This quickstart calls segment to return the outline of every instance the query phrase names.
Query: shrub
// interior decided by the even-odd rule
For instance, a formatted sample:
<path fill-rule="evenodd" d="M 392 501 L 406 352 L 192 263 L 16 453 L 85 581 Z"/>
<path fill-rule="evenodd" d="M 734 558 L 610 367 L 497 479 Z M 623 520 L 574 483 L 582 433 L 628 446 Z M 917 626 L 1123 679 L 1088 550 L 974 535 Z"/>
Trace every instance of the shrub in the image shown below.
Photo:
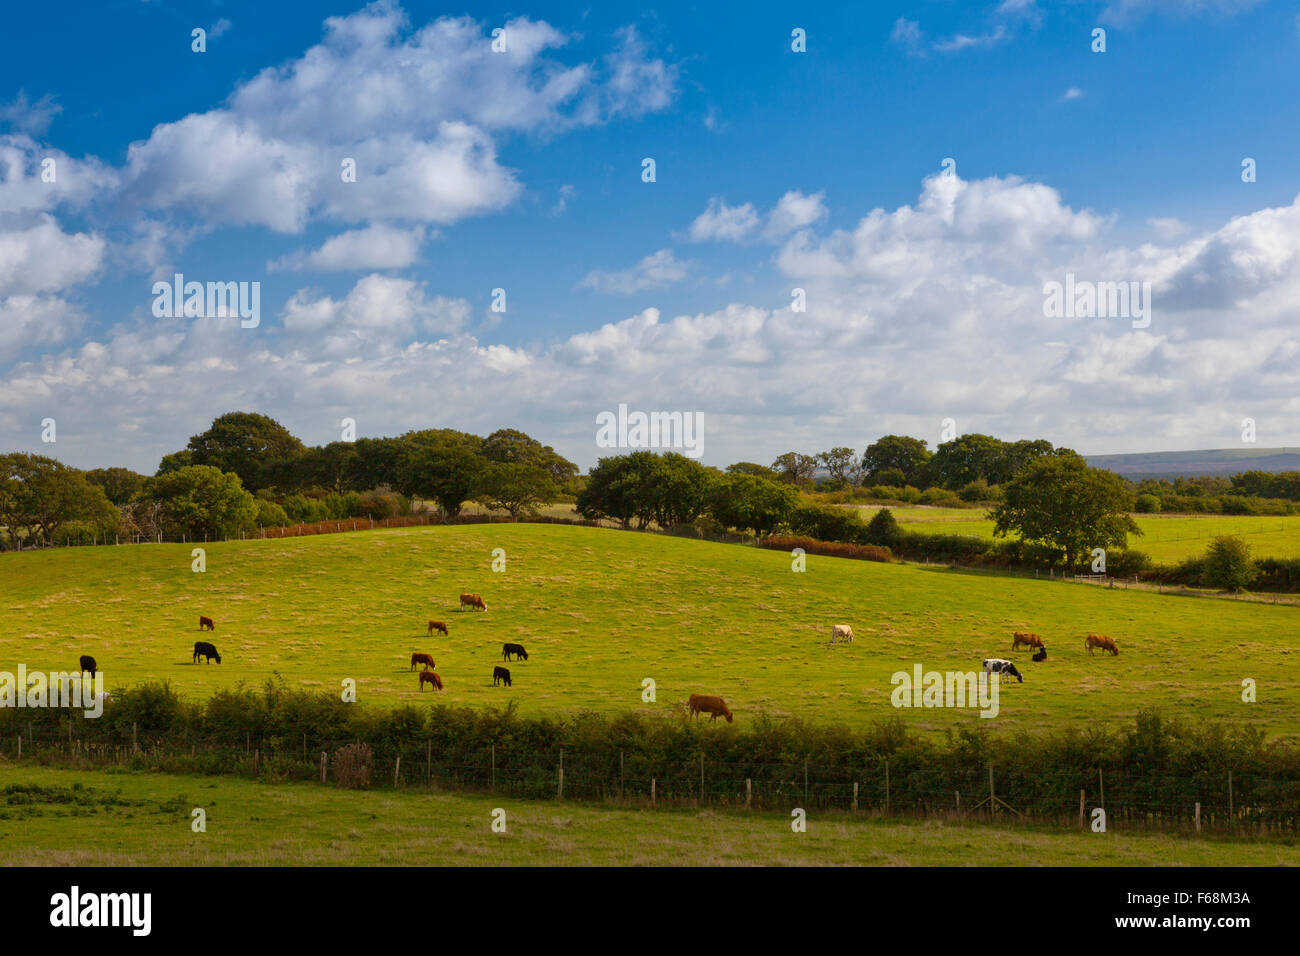
<path fill-rule="evenodd" d="M 919 502 L 924 505 L 954 507 L 959 506 L 961 501 L 957 494 L 949 490 L 938 487 L 931 487 L 920 493 Z"/>
<path fill-rule="evenodd" d="M 855 511 L 851 509 L 840 507 L 829 507 L 809 504 L 797 506 L 791 513 L 788 522 L 793 533 L 798 536 L 809 537 L 824 541 L 854 542 L 860 540 L 864 529 Z"/>
<path fill-rule="evenodd" d="M 1141 513 L 1159 513 L 1161 510 L 1161 499 L 1155 494 L 1146 493 L 1138 496 L 1136 500 L 1135 507 L 1136 512 Z"/>
<path fill-rule="evenodd" d="M 1214 538 L 1205 554 L 1204 580 L 1207 585 L 1234 592 L 1240 592 L 1253 582 L 1258 575 L 1258 570 L 1250 555 L 1250 547 L 1242 538 L 1232 535 L 1225 535 Z"/>
<path fill-rule="evenodd" d="M 347 745 L 335 751 L 332 761 L 336 783 L 350 789 L 363 789 L 369 786 L 372 778 L 374 758 L 372 749 L 368 743 L 360 742 Z"/>
<path fill-rule="evenodd" d="M 896 549 L 902 541 L 903 533 L 895 517 L 890 509 L 882 508 L 876 512 L 868 523 L 864 531 L 863 538 L 868 544 Z"/>
<path fill-rule="evenodd" d="M 889 549 L 875 546 L 823 541 L 811 538 L 780 535 L 771 535 L 762 541 L 760 546 L 776 550 L 790 551 L 800 547 L 805 553 L 872 561 L 887 562 L 893 558 Z"/>

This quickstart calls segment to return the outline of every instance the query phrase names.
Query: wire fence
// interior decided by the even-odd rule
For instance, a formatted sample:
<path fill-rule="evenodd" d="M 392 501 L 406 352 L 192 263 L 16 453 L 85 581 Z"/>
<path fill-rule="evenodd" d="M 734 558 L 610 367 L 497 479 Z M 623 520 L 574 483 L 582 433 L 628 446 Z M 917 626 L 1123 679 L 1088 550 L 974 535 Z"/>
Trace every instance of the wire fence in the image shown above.
<path fill-rule="evenodd" d="M 995 820 L 1004 825 L 1094 827 L 1101 809 L 1107 829 L 1146 830 L 1291 837 L 1300 829 L 1300 779 L 1229 771 L 1181 776 L 1097 769 L 1040 774 L 990 764 L 949 772 L 941 786 L 933 775 L 884 762 L 871 766 L 827 765 L 813 759 L 720 761 L 701 753 L 688 760 L 659 760 L 624 750 L 593 755 L 562 749 L 540 753 L 490 745 L 472 758 L 447 759 L 433 743 L 370 741 L 370 785 L 375 788 L 492 794 L 513 798 L 615 803 L 653 808 L 692 807 L 764 811 L 814 810 L 896 817 Z M 27 763 L 90 769 L 121 767 L 179 773 L 235 775 L 273 784 L 295 781 L 337 786 L 337 753 L 359 738 L 323 740 L 305 732 L 299 740 L 246 738 L 242 745 L 210 738 L 178 740 L 140 734 L 135 727 L 114 733 L 112 739 L 80 737 L 70 723 L 66 732 L 34 725 L 0 741 L 0 756 Z"/>

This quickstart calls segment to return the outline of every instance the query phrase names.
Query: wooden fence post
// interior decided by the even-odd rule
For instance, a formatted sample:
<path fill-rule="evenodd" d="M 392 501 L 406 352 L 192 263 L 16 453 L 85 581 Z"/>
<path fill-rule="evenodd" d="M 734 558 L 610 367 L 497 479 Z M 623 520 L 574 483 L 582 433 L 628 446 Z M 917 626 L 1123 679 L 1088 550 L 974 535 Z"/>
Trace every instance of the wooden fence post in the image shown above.
<path fill-rule="evenodd" d="M 1195 828 L 1198 835 L 1202 833 L 1201 820 L 1201 806 L 1200 802 L 1195 802 L 1194 820 Z"/>
<path fill-rule="evenodd" d="M 853 794 L 852 809 L 855 814 L 859 810 L 859 782 L 855 781 L 853 785 Z"/>
<path fill-rule="evenodd" d="M 22 757 L 22 736 L 23 735 L 19 734 L 17 740 L 17 757 L 20 761 Z"/>
<path fill-rule="evenodd" d="M 396 758 L 395 762 L 394 777 L 394 788 L 398 786 L 400 775 L 400 763 L 401 757 L 399 753 Z"/>
<path fill-rule="evenodd" d="M 1085 790 L 1081 787 L 1079 798 L 1079 827 L 1084 829 L 1086 816 L 1085 811 Z"/>
<path fill-rule="evenodd" d="M 320 779 L 322 784 L 326 782 L 327 760 L 327 754 L 323 751 L 321 754 L 320 769 Z"/>
<path fill-rule="evenodd" d="M 746 790 L 745 807 L 746 811 L 752 809 L 752 781 L 750 778 L 746 778 L 745 783 Z"/>
<path fill-rule="evenodd" d="M 656 779 L 652 778 L 651 784 L 650 797 L 652 807 L 656 806 Z"/>

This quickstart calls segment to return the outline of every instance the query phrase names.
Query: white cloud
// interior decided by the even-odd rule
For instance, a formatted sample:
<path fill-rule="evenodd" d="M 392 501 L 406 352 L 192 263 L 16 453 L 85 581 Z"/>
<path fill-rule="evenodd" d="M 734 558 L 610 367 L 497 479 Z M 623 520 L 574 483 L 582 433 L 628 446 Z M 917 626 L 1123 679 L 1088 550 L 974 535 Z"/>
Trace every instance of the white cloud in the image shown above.
<path fill-rule="evenodd" d="M 1082 98 L 1084 95 L 1083 91 L 1077 87 L 1071 87 L 1062 94 L 1061 99 L 1063 101 L 1069 101 Z"/>
<path fill-rule="evenodd" d="M 426 230 L 421 227 L 403 229 L 381 224 L 375 224 L 364 228 L 352 230 L 330 237 L 317 249 L 308 253 L 295 253 L 268 264 L 268 271 L 285 270 L 321 272 L 405 268 L 416 261 L 421 245 L 426 240 Z"/>
<path fill-rule="evenodd" d="M 761 237 L 775 242 L 790 233 L 810 226 L 826 216 L 823 193 L 807 195 L 797 190 L 792 190 L 785 193 L 771 210 L 765 215 L 759 213 L 751 202 L 738 206 L 729 206 L 719 197 L 711 198 L 705 210 L 691 224 L 687 231 L 687 237 L 691 242 L 724 241 L 743 243 Z"/>
<path fill-rule="evenodd" d="M 749 239 L 760 227 L 760 218 L 752 203 L 730 208 L 719 196 L 709 200 L 706 210 L 693 221 L 688 231 L 689 240 L 695 242 L 718 240 L 737 242 Z"/>
<path fill-rule="evenodd" d="M 671 249 L 665 248 L 645 257 L 634 266 L 624 270 L 610 272 L 592 269 L 579 285 L 601 292 L 617 294 L 630 294 L 667 285 L 682 280 L 688 273 L 688 264 L 676 259 Z"/>
<path fill-rule="evenodd" d="M 423 287 L 412 280 L 372 274 L 359 280 L 347 296 L 340 300 L 314 294 L 309 290 L 301 290 L 288 300 L 282 312 L 283 327 L 298 348 L 334 356 L 397 351 L 414 341 L 457 332 L 464 328 L 470 312 L 469 304 L 461 299 L 451 299 L 440 296 L 426 297 Z"/>
<path fill-rule="evenodd" d="M 56 291 L 86 280 L 99 271 L 106 243 L 101 237 L 88 233 L 64 233 L 52 216 L 43 213 L 29 224 L 0 229 L 0 296 L 18 295 Z"/>
<path fill-rule="evenodd" d="M 7 123 L 16 129 L 34 135 L 41 135 L 47 130 L 54 117 L 62 111 L 62 106 L 56 103 L 51 95 L 47 94 L 34 101 L 30 101 L 24 90 L 19 90 L 14 100 L 8 103 L 0 103 L 0 122 Z"/>

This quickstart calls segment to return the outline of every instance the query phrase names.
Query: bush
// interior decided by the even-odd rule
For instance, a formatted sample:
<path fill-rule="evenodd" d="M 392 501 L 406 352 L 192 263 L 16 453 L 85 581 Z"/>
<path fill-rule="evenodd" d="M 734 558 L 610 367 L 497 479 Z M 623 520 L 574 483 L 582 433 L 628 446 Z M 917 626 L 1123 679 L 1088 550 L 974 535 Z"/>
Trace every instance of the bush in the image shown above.
<path fill-rule="evenodd" d="M 902 541 L 903 532 L 891 510 L 887 508 L 882 508 L 875 513 L 865 528 L 863 538 L 868 544 L 896 549 Z"/>
<path fill-rule="evenodd" d="M 950 507 L 960 506 L 962 500 L 954 492 L 938 487 L 931 487 L 920 493 L 919 502 L 924 505 Z"/>
<path fill-rule="evenodd" d="M 372 777 L 374 760 L 373 751 L 368 743 L 358 742 L 343 747 L 335 751 L 332 761 L 336 783 L 350 789 L 364 789 L 370 785 Z"/>
<path fill-rule="evenodd" d="M 283 527 L 288 526 L 290 522 L 284 508 L 273 502 L 258 498 L 256 522 L 259 527 Z"/>
<path fill-rule="evenodd" d="M 760 543 L 761 547 L 777 550 L 791 551 L 796 548 L 801 548 L 805 553 L 872 561 L 887 562 L 893 558 L 889 549 L 875 546 L 823 541 L 810 538 L 779 535 L 770 535 Z"/>
<path fill-rule="evenodd" d="M 826 541 L 855 542 L 860 540 L 864 529 L 855 511 L 848 508 L 807 504 L 798 506 L 791 512 L 788 522 L 791 531 L 796 535 Z"/>
<path fill-rule="evenodd" d="M 1207 585 L 1236 593 L 1243 590 L 1254 581 L 1258 574 L 1258 570 L 1250 555 L 1250 547 L 1242 538 L 1232 535 L 1225 535 L 1214 538 L 1206 552 L 1203 577 Z"/>
<path fill-rule="evenodd" d="M 1139 495 L 1136 500 L 1135 507 L 1136 512 L 1150 514 L 1161 512 L 1161 500 L 1157 495 L 1148 493 Z"/>

